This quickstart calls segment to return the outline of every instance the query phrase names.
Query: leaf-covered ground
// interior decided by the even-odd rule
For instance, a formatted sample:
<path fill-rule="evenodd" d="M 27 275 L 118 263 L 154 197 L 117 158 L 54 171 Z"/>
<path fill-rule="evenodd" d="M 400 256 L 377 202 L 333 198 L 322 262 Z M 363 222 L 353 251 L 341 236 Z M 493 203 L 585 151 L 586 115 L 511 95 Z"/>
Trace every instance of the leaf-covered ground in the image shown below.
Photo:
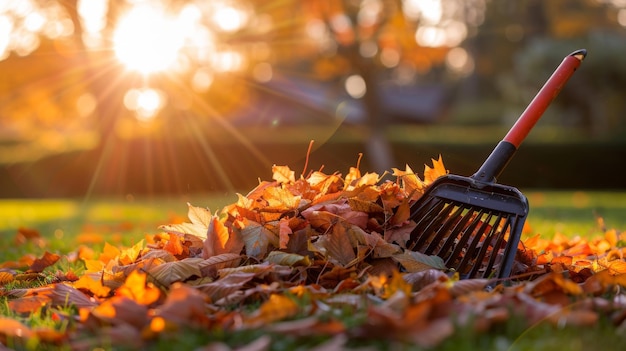
<path fill-rule="evenodd" d="M 424 171 L 423 180 L 409 168 L 393 171 L 394 180 L 384 180 L 380 175 L 351 168 L 346 175 L 316 171 L 298 176 L 286 166 L 273 166 L 273 180 L 264 182 L 235 202 L 215 212 L 189 204 L 188 221 L 162 226 L 131 247 L 117 247 L 106 243 L 101 253 L 82 245 L 65 254 L 47 252 L 39 258 L 27 255 L 18 260 L 0 264 L 0 284 L 6 304 L 5 317 L 0 317 L 0 343 L 15 349 L 57 349 L 90 350 L 96 348 L 147 349 L 203 334 L 192 347 L 201 350 L 267 350 L 280 348 L 283 337 L 306 339 L 311 348 L 330 350 L 371 346 L 393 349 L 405 347 L 436 348 L 459 333 L 489 334 L 514 319 L 528 329 L 541 323 L 551 325 L 557 330 L 566 327 L 586 327 L 605 323 L 618 334 L 626 328 L 626 298 L 621 289 L 626 286 L 626 262 L 622 253 L 626 235 L 610 230 L 601 237 L 586 239 L 558 235 L 549 240 L 534 235 L 520 244 L 512 277 L 506 280 L 460 279 L 437 258 L 406 250 L 404 246 L 415 223 L 409 218 L 409 209 L 433 180 L 447 172 L 440 158 Z M 15 237 L 15 243 L 42 240 L 37 231 L 21 228 Z"/>

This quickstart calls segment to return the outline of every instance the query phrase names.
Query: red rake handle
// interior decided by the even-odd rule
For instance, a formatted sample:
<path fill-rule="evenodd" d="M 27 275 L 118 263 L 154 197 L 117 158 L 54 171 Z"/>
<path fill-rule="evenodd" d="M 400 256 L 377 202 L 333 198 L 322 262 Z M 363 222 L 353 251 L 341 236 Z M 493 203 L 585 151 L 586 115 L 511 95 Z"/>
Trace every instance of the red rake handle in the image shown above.
<path fill-rule="evenodd" d="M 564 59 L 537 94 L 530 103 L 503 139 L 496 147 L 480 168 L 471 178 L 484 182 L 495 182 L 495 178 L 501 173 L 530 131 L 541 117 L 550 104 L 556 97 L 563 87 L 583 61 L 587 53 L 586 49 L 581 49 L 570 54 Z"/>

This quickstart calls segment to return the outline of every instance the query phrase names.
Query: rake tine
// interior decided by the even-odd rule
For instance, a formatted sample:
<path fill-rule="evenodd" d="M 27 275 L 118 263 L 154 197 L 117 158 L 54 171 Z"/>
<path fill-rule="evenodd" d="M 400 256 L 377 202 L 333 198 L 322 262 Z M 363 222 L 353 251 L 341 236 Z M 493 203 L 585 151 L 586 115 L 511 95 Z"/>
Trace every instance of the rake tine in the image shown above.
<path fill-rule="evenodd" d="M 447 227 L 442 229 L 436 239 L 431 243 L 427 249 L 427 251 L 433 252 L 436 247 L 435 243 L 440 241 L 444 238 L 448 228 L 456 221 L 456 219 L 462 212 L 467 210 L 467 212 L 462 216 L 461 220 L 456 223 L 448 236 L 448 237 L 443 245 L 436 254 L 441 257 L 446 257 L 442 255 L 444 255 L 449 251 L 449 247 L 454 244 L 458 237 L 458 233 L 465 227 L 467 223 L 471 218 L 475 210 L 471 209 L 472 208 L 467 209 L 463 206 L 460 206 L 456 212 L 457 216 L 455 217 L 454 215 L 449 219 Z"/>
<path fill-rule="evenodd" d="M 450 228 L 454 223 L 462 214 L 465 209 L 464 206 L 457 206 L 450 204 L 447 206 L 452 209 L 449 211 L 453 213 L 448 216 L 445 216 L 444 220 L 440 226 L 436 226 L 437 229 L 435 235 L 431 240 L 430 243 L 424 251 L 425 254 L 432 254 L 436 248 L 441 242 L 445 237 Z"/>
<path fill-rule="evenodd" d="M 479 213 L 475 216 L 472 222 L 465 228 L 461 234 L 459 241 L 455 247 L 454 250 L 446 262 L 446 266 L 451 264 L 456 260 L 468 241 L 472 233 L 481 221 L 481 220 L 484 215 L 484 209 L 481 209 Z"/>
<path fill-rule="evenodd" d="M 502 214 L 498 214 L 498 216 L 496 220 L 493 224 L 490 231 L 485 237 L 483 241 L 482 246 L 476 259 L 475 264 L 470 273 L 470 277 L 474 276 L 482 266 L 482 263 L 487 251 L 488 251 L 490 244 L 497 232 L 501 221 L 503 220 Z"/>
<path fill-rule="evenodd" d="M 493 213 L 489 212 L 488 216 L 482 223 L 476 234 L 473 238 L 472 241 L 466 251 L 462 261 L 455 269 L 459 270 L 462 267 L 466 267 L 474 253 L 477 247 L 480 242 L 480 240 L 483 236 L 483 234 L 486 229 L 490 224 Z"/>
<path fill-rule="evenodd" d="M 501 234 L 497 236 L 497 240 L 495 246 L 493 246 L 492 254 L 491 255 L 487 266 L 485 272 L 488 275 L 491 271 L 500 251 L 500 248 L 506 234 L 511 228 L 510 223 L 511 225 L 511 220 L 508 215 L 505 220 L 505 223 L 500 233 Z M 502 272 L 502 270 L 499 271 Z"/>
<path fill-rule="evenodd" d="M 519 216 L 515 216 L 511 225 L 511 228 L 505 250 L 500 271 L 500 277 L 504 277 L 504 272 L 510 272 L 512 268 L 515 257 L 515 253 L 517 252 L 517 248 L 514 249 L 514 246 L 517 246 L 521 236 L 521 230 L 517 230 L 517 228 L 520 224 L 524 225 L 522 220 L 521 222 Z"/>
<path fill-rule="evenodd" d="M 437 228 L 442 221 L 444 221 L 454 207 L 449 205 L 447 207 L 444 201 L 439 200 L 439 201 L 423 218 L 430 220 L 424 229 L 419 231 L 421 234 L 417 241 L 410 247 L 411 251 L 417 248 L 419 249 L 428 240 L 431 234 L 434 230 L 431 228 Z M 425 221 L 421 219 L 415 229 L 421 228 Z"/>

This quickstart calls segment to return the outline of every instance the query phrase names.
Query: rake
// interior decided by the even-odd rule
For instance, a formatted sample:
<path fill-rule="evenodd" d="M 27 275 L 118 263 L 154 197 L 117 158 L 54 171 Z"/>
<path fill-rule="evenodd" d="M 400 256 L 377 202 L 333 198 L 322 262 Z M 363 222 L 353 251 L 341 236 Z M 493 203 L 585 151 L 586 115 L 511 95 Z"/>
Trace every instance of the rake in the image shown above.
<path fill-rule="evenodd" d="M 505 278 L 510 276 L 522 230 L 529 210 L 527 198 L 516 188 L 495 183 L 497 178 L 501 173 L 532 128 L 586 56 L 586 50 L 580 49 L 566 56 L 503 139 L 497 145 L 476 173 L 469 177 L 450 174 L 438 178 L 411 207 L 411 219 L 417 223 L 406 245 L 409 250 L 418 251 L 428 255 L 437 255 L 443 259 L 447 267 L 459 273 L 461 278 Z"/>

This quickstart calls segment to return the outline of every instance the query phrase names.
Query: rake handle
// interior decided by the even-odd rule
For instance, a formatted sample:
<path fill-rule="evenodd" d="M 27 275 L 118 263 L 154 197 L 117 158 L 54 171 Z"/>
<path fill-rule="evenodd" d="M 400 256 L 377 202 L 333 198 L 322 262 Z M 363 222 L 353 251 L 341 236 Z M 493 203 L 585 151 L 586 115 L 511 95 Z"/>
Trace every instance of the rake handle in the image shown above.
<path fill-rule="evenodd" d="M 530 103 L 503 139 L 498 144 L 480 168 L 471 178 L 483 182 L 495 182 L 495 178 L 499 176 L 530 131 L 541 117 L 550 104 L 556 97 L 566 83 L 585 58 L 587 53 L 586 49 L 582 49 L 574 52 L 565 57 L 561 63 L 547 81 Z"/>

